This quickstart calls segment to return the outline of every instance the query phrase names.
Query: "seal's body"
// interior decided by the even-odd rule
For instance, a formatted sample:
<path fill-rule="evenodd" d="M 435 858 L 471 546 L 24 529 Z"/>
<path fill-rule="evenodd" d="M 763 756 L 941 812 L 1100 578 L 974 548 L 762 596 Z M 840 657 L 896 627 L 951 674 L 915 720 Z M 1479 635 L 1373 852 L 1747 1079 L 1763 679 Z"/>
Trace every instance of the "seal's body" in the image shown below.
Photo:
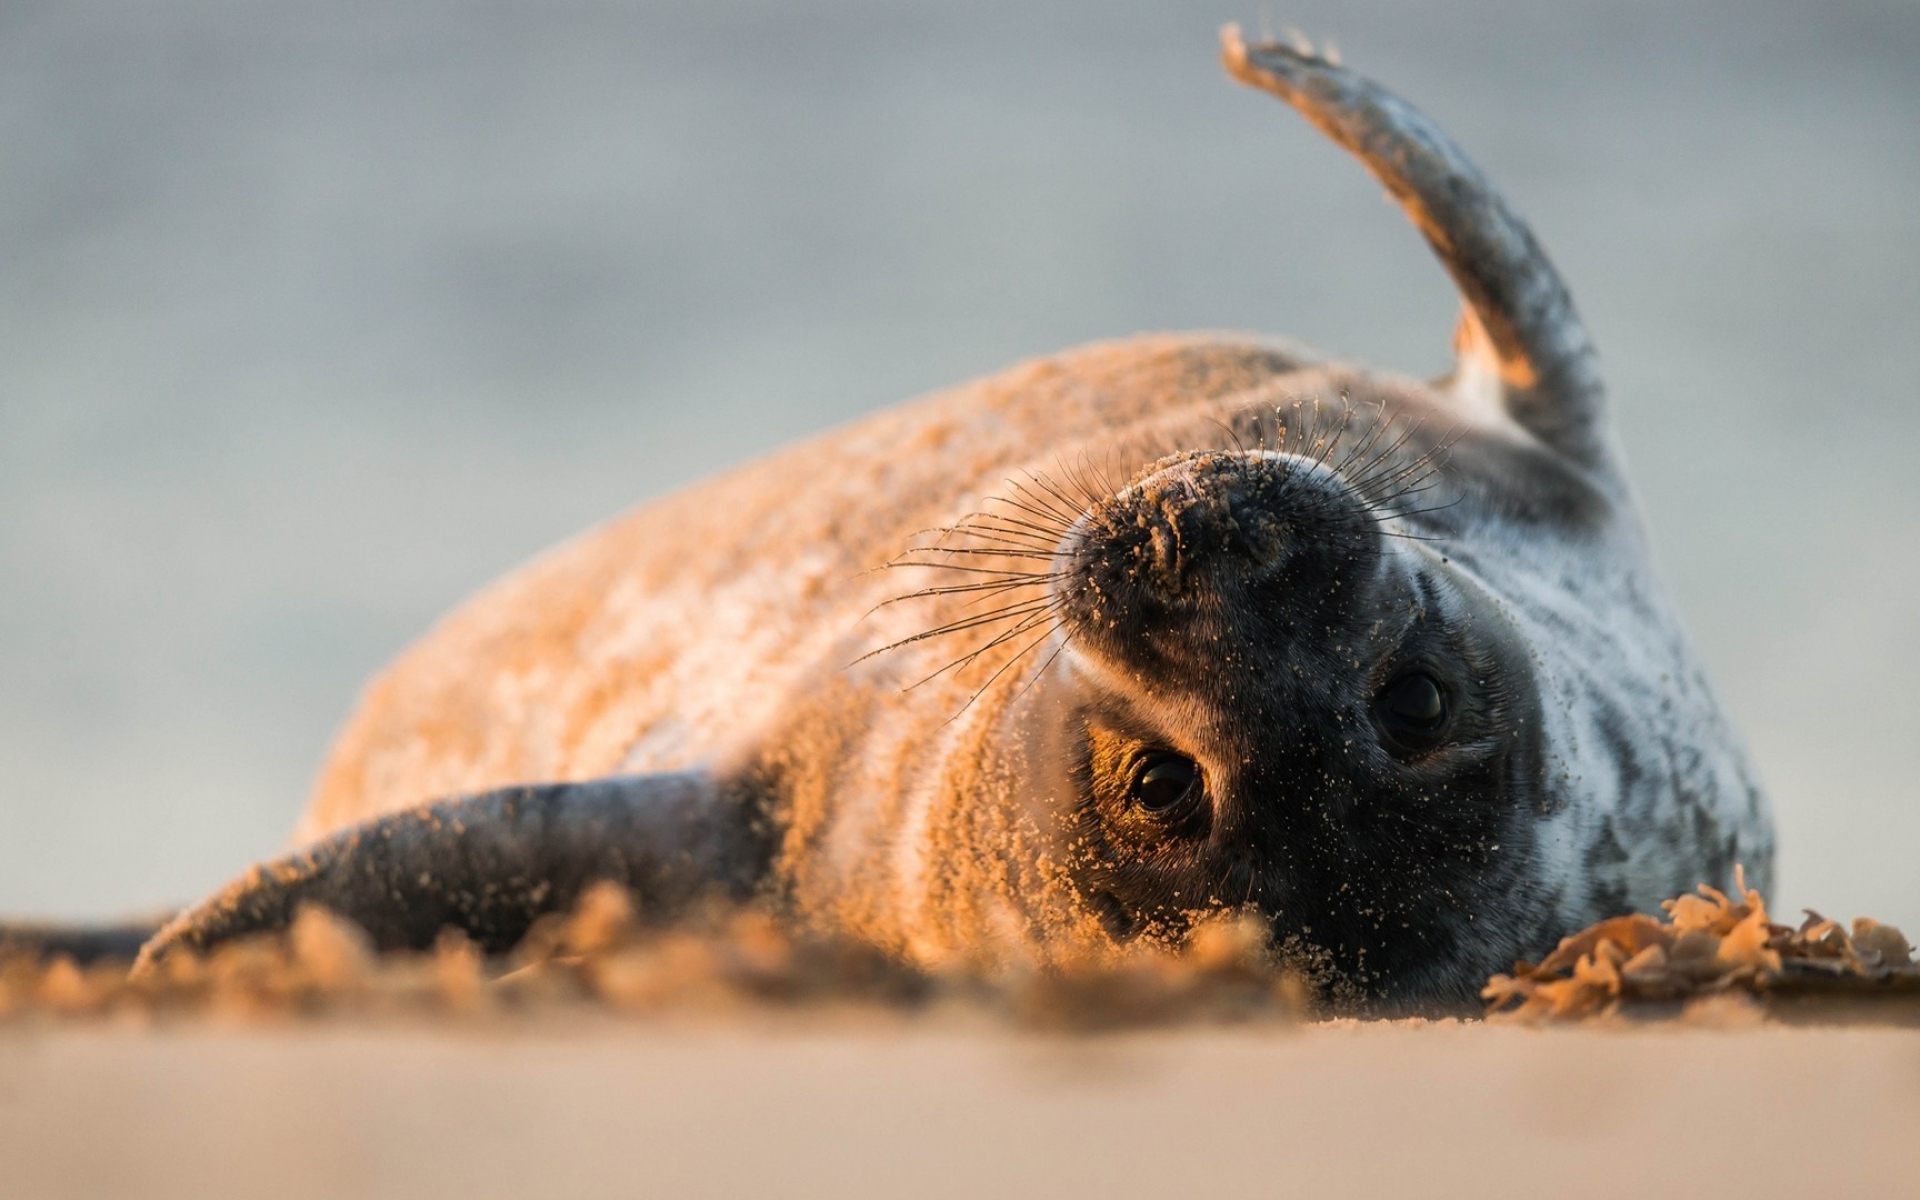
<path fill-rule="evenodd" d="M 1177 943 L 1197 914 L 1242 907 L 1373 995 L 1414 1005 L 1468 999 L 1487 974 L 1593 920 L 1769 864 L 1771 827 L 1743 755 L 1663 598 L 1604 423 L 1596 363 L 1559 280 L 1520 221 L 1443 135 L 1404 103 L 1321 58 L 1275 46 L 1248 50 L 1228 34 L 1228 69 L 1289 101 L 1373 170 L 1429 237 L 1466 299 L 1455 374 L 1433 384 L 1324 361 L 1297 348 L 1238 336 L 1152 336 L 1075 351 L 885 413 L 623 517 L 548 554 L 460 608 L 372 685 L 324 771 L 293 855 L 183 915 L 148 947 L 148 957 L 284 922 L 303 900 L 344 910 L 388 944 L 423 944 L 446 921 L 499 945 L 598 876 L 627 881 L 658 914 L 716 886 L 927 962 L 986 966 Z"/>

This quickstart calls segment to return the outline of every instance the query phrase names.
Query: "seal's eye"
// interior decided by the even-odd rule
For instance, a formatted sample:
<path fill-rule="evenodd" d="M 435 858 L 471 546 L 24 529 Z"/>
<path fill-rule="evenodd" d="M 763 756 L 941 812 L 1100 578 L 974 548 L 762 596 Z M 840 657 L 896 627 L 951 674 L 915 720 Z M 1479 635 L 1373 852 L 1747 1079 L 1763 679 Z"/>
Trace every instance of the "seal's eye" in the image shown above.
<path fill-rule="evenodd" d="M 1423 751 L 1439 743 L 1446 732 L 1451 713 L 1446 693 L 1433 677 L 1423 672 L 1413 672 L 1396 678 L 1376 698 L 1374 707 L 1379 726 L 1392 742 L 1406 750 Z"/>
<path fill-rule="evenodd" d="M 1198 766 L 1191 759 L 1169 752 L 1155 752 L 1143 756 L 1136 765 L 1129 791 L 1131 801 L 1141 809 L 1151 814 L 1164 814 L 1173 810 L 1198 789 L 1200 774 Z"/>

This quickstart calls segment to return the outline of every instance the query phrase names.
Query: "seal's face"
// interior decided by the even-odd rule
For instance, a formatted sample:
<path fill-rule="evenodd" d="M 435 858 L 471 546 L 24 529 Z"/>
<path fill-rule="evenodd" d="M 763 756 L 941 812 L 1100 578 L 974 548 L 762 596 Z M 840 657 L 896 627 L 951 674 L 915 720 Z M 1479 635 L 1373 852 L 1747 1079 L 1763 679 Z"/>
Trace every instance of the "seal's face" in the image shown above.
<path fill-rule="evenodd" d="M 1077 521 L 1057 551 L 1055 577 L 1074 698 L 1061 706 L 1071 868 L 1082 896 L 1114 938 L 1177 939 L 1196 912 L 1252 904 L 1270 921 L 1277 940 L 1331 958 L 1342 976 L 1381 996 L 1468 997 L 1485 975 L 1500 923 L 1526 852 L 1539 762 L 1533 681 L 1519 636 L 1473 580 L 1398 525 L 1392 510 L 1321 458 L 1270 452 L 1204 451 L 1165 458 Z"/>

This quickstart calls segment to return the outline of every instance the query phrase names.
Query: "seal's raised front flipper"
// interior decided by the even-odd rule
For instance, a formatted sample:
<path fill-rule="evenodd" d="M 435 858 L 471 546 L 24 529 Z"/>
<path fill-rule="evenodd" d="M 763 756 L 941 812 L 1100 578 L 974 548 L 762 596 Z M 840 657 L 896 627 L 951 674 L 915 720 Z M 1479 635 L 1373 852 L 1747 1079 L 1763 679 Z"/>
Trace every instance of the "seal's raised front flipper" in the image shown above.
<path fill-rule="evenodd" d="M 667 916 L 708 895 L 745 900 L 759 888 L 774 842 L 753 801 L 701 774 L 613 777 L 584 783 L 516 787 L 441 802 L 363 822 L 282 859 L 259 866 L 167 925 L 142 951 L 136 972 L 178 949 L 203 950 L 228 939 L 285 928 L 303 905 L 317 905 L 360 924 L 382 949 L 425 948 L 447 925 L 461 929 L 488 951 L 509 949 L 544 913 L 567 910 L 589 885 L 606 879 L 629 887 L 645 916 Z"/>
<path fill-rule="evenodd" d="M 1449 271 L 1465 301 L 1457 343 L 1461 362 L 1449 386 L 1460 393 L 1491 393 L 1521 427 L 1548 445 L 1586 465 L 1599 465 L 1605 454 L 1601 420 L 1602 390 L 1594 349 L 1559 276 L 1525 224 L 1453 141 L 1417 109 L 1374 83 L 1310 52 L 1278 44 L 1245 45 L 1236 26 L 1223 29 L 1223 62 L 1233 78 L 1283 98 L 1328 137 L 1357 157 L 1403 208 Z"/>

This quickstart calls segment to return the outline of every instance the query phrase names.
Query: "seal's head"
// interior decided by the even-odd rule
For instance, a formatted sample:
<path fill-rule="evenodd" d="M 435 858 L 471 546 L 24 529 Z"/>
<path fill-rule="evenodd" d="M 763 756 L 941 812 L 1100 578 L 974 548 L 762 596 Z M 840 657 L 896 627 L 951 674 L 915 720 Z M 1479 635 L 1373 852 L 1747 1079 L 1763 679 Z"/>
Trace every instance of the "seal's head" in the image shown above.
<path fill-rule="evenodd" d="M 1486 976 L 1482 949 L 1508 940 L 1473 924 L 1508 910 L 1525 854 L 1539 769 L 1535 691 L 1522 638 L 1473 581 L 1401 524 L 1379 478 L 1343 472 L 1324 455 L 1232 450 L 1188 453 L 1161 460 L 1077 520 L 1059 546 L 1054 574 L 1064 647 L 1059 688 L 1048 706 L 1063 724 L 1056 794 L 1072 796 L 1070 869 L 1083 896 L 1115 939 L 1177 939 L 1195 912 L 1251 904 L 1269 919 L 1279 942 L 1316 947 L 1356 984 L 1391 976 L 1402 990 L 1475 986 Z"/>

